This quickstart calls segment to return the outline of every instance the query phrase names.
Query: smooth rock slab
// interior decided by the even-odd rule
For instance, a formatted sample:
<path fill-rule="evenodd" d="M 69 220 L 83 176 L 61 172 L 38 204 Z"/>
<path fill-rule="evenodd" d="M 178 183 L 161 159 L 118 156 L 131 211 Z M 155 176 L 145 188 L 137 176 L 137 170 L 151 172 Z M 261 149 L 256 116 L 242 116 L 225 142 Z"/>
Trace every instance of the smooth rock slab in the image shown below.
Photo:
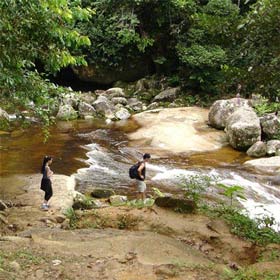
<path fill-rule="evenodd" d="M 215 150 L 220 148 L 226 144 L 224 132 L 216 130 L 207 126 L 208 110 L 196 107 L 183 107 L 179 108 L 169 108 L 152 110 L 137 114 L 132 117 L 141 127 L 136 131 L 128 134 L 132 146 L 134 145 L 146 151 L 152 149 L 151 154 L 164 152 L 177 153 L 202 152 Z"/>
<path fill-rule="evenodd" d="M 262 173 L 266 173 L 275 174 L 278 172 L 280 172 L 280 156 L 273 156 L 275 157 L 263 158 L 252 160 L 246 161 L 244 164 L 245 166 L 253 168 Z"/>

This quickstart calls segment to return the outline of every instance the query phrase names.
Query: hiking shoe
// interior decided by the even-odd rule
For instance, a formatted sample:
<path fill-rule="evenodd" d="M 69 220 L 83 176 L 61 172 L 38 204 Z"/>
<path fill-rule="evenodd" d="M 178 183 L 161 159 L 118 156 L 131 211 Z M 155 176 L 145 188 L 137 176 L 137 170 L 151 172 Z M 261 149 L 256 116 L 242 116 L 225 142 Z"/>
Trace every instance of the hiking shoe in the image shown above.
<path fill-rule="evenodd" d="M 49 206 L 45 204 L 44 203 L 41 207 L 42 210 L 47 211 L 48 211 L 49 207 Z"/>

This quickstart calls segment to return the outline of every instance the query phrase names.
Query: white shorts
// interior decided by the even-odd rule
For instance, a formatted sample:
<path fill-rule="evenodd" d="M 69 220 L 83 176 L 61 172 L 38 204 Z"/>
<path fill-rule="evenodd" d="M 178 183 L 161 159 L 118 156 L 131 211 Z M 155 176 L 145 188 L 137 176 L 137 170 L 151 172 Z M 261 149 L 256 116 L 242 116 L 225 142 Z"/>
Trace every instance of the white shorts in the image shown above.
<path fill-rule="evenodd" d="M 136 178 L 137 187 L 137 191 L 141 193 L 145 192 L 146 188 L 146 185 L 144 181 L 138 180 Z"/>

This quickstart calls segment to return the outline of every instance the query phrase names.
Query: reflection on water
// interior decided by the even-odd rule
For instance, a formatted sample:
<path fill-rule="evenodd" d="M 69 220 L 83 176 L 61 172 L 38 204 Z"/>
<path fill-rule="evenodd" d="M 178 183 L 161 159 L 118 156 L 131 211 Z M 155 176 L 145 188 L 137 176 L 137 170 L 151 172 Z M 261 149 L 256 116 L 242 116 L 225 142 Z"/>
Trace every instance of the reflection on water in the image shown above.
<path fill-rule="evenodd" d="M 45 143 L 41 128 L 37 127 L 33 127 L 25 130 L 22 130 L 20 134 L 14 133 L 0 136 L 0 150 L 1 154 L 0 167 L 0 176 L 7 176 L 13 174 L 20 174 L 39 173 L 41 163 L 44 155 L 50 155 L 54 157 L 52 169 L 57 173 L 69 175 L 73 173 L 80 167 L 85 166 L 83 162 L 75 159 L 80 158 L 85 158 L 84 151 L 81 146 L 86 142 L 84 140 L 76 136 L 80 130 L 91 130 L 96 126 L 101 126 L 93 121 L 76 121 L 74 122 L 58 122 L 57 125 L 50 129 L 50 136 L 47 142 Z"/>

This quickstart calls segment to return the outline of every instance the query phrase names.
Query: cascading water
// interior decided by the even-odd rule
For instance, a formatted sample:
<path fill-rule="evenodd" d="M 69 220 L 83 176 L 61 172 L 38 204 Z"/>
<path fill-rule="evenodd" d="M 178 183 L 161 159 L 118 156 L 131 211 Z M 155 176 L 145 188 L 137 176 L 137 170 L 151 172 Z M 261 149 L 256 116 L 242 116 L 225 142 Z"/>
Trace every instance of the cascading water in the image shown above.
<path fill-rule="evenodd" d="M 280 189 L 268 183 L 265 178 L 255 174 L 252 174 L 243 169 L 241 165 L 236 165 L 234 169 L 232 165 L 225 165 L 214 167 L 201 164 L 199 165 L 189 165 L 185 158 L 177 159 L 168 158 L 152 159 L 152 163 L 147 165 L 148 182 L 148 186 L 153 186 L 161 188 L 165 190 L 178 190 L 180 178 L 187 177 L 194 175 L 206 175 L 212 178 L 217 183 L 221 183 L 228 186 L 238 185 L 244 188 L 244 193 L 246 200 L 238 199 L 240 203 L 248 212 L 252 218 L 260 218 L 263 216 L 274 216 L 276 223 L 274 229 L 280 231 Z M 76 176 L 78 183 L 78 190 L 85 192 L 93 187 L 103 187 L 129 189 L 133 188 L 133 181 L 128 178 L 128 170 L 131 165 L 141 158 L 141 154 L 131 147 L 124 137 L 120 137 L 121 132 L 115 133 L 109 130 L 97 130 L 89 137 L 93 143 L 86 145 L 88 159 L 86 161 L 89 166 L 78 170 Z M 217 189 L 211 187 L 208 191 L 214 195 L 219 195 Z M 88 136 L 86 135 L 79 135 L 82 137 Z"/>

